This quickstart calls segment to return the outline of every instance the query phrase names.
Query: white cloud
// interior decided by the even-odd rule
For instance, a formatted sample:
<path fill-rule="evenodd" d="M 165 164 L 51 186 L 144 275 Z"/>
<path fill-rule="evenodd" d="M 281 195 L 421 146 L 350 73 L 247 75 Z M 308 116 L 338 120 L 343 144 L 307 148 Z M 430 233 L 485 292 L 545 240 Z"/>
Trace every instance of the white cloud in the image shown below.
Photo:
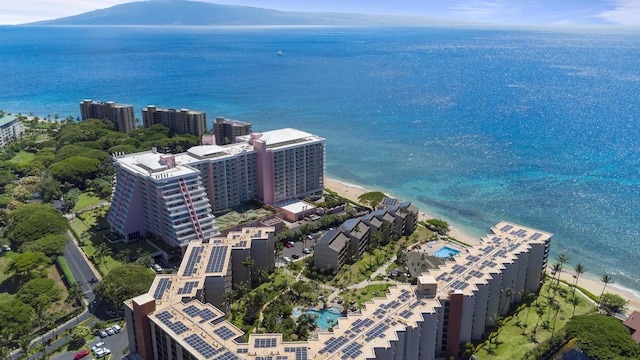
<path fill-rule="evenodd" d="M 636 0 L 613 0 L 613 9 L 601 12 L 598 16 L 599 17 L 616 24 L 637 26 L 640 25 L 640 3 Z"/>
<path fill-rule="evenodd" d="M 479 1 L 473 0 L 471 1 L 463 2 L 459 4 L 449 7 L 449 10 L 455 14 L 455 17 L 463 18 L 471 20 L 480 20 L 491 21 L 497 19 L 503 18 L 510 15 L 514 12 L 513 8 L 506 7 L 500 2 Z"/>

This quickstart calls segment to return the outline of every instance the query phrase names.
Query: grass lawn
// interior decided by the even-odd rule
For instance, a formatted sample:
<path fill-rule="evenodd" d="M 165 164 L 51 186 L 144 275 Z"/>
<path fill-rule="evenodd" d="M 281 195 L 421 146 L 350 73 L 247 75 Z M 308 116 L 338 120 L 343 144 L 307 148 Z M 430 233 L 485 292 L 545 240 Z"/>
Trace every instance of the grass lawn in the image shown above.
<path fill-rule="evenodd" d="M 97 196 L 90 192 L 88 193 L 82 193 L 79 197 L 77 202 L 73 209 L 74 213 L 75 212 L 84 208 L 101 202 L 102 200 Z"/>
<path fill-rule="evenodd" d="M 573 304 L 569 301 L 572 297 L 572 291 L 566 286 L 561 284 L 558 292 L 553 290 L 548 291 L 551 280 L 547 280 L 541 291 L 539 297 L 529 306 L 522 306 L 517 315 L 510 317 L 502 327 L 497 337 L 491 345 L 487 340 L 476 347 L 478 359 L 520 359 L 525 353 L 551 337 L 553 328 L 555 323 L 555 331 L 563 328 L 572 315 L 574 310 Z M 595 311 L 595 306 L 585 297 L 580 294 L 576 293 L 579 301 L 575 309 L 575 315 L 581 315 Z M 548 298 L 557 300 L 561 307 L 554 322 L 555 309 L 549 314 Z M 540 317 L 536 312 L 536 304 L 542 304 L 545 310 Z M 550 326 L 545 328 L 542 323 L 548 319 Z M 535 328 L 535 336 L 531 336 Z M 520 320 L 519 327 L 516 319 Z"/>
<path fill-rule="evenodd" d="M 346 307 L 352 301 L 356 301 L 359 307 L 362 303 L 363 304 L 376 297 L 384 297 L 390 287 L 395 286 L 395 284 L 373 284 L 360 289 L 354 290 L 347 290 L 340 293 L 340 297 L 341 296 Z M 379 295 L 375 295 L 376 292 Z"/>
<path fill-rule="evenodd" d="M 10 160 L 9 161 L 18 165 L 25 165 L 29 163 L 35 158 L 35 154 L 27 152 L 23 150 L 18 153 Z"/>

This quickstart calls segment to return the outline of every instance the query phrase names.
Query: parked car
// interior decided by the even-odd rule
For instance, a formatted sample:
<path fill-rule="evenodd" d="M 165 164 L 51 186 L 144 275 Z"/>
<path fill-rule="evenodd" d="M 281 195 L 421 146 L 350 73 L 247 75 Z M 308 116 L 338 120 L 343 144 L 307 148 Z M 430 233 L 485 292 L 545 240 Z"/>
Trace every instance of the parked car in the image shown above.
<path fill-rule="evenodd" d="M 285 247 L 290 248 L 293 246 L 291 244 L 287 242 L 287 243 L 284 244 Z"/>
<path fill-rule="evenodd" d="M 101 341 L 92 346 L 91 349 L 94 352 L 98 351 L 96 350 L 102 348 L 105 346 L 105 343 Z"/>
<path fill-rule="evenodd" d="M 290 256 L 294 259 L 299 259 L 300 257 L 301 256 L 297 254 L 293 254 Z"/>
<path fill-rule="evenodd" d="M 98 357 L 103 357 L 111 353 L 111 350 L 103 347 L 104 348 L 99 348 L 95 351 L 95 355 Z"/>
<path fill-rule="evenodd" d="M 312 251 L 308 248 L 304 248 L 302 252 L 305 254 L 310 254 L 311 252 Z"/>
<path fill-rule="evenodd" d="M 163 269 L 159 264 L 155 263 L 152 265 L 152 269 L 157 272 L 162 272 L 163 270 Z"/>
<path fill-rule="evenodd" d="M 112 328 L 115 332 L 116 333 L 120 333 L 122 329 L 119 325 L 115 324 L 117 325 L 113 325 Z"/>
<path fill-rule="evenodd" d="M 106 329 L 107 334 L 110 336 L 115 334 L 115 332 L 113 328 L 111 327 L 110 327 Z"/>
<path fill-rule="evenodd" d="M 285 263 L 290 263 L 292 260 L 288 257 L 283 257 L 283 261 L 287 262 Z"/>
<path fill-rule="evenodd" d="M 74 355 L 74 360 L 78 360 L 81 359 L 86 356 L 90 354 L 89 350 L 85 349 L 83 349 Z"/>
<path fill-rule="evenodd" d="M 100 330 L 99 332 L 99 336 L 102 338 L 106 338 L 108 335 L 106 331 L 104 330 Z"/>
<path fill-rule="evenodd" d="M 2 245 L 2 252 L 7 252 L 12 250 L 10 246 L 8 245 Z"/>

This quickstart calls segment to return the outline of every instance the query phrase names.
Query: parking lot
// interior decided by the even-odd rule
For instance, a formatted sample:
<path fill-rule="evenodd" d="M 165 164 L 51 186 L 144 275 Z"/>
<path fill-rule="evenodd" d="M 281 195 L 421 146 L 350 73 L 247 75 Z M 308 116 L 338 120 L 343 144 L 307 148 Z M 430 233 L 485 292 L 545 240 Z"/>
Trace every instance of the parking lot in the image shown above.
<path fill-rule="evenodd" d="M 87 342 L 85 347 L 93 348 L 88 355 L 81 358 L 81 360 L 99 359 L 102 350 L 94 351 L 97 349 L 109 349 L 112 360 L 116 360 L 123 359 L 126 354 L 122 354 L 128 345 L 128 339 L 126 327 L 123 327 L 119 333 L 114 332 L 112 336 L 107 334 L 104 338 L 96 336 L 93 341 Z M 81 350 L 77 350 L 72 352 L 71 351 L 56 355 L 51 358 L 53 360 L 65 360 L 74 359 L 74 356 Z M 95 347 L 97 343 L 99 347 Z"/>

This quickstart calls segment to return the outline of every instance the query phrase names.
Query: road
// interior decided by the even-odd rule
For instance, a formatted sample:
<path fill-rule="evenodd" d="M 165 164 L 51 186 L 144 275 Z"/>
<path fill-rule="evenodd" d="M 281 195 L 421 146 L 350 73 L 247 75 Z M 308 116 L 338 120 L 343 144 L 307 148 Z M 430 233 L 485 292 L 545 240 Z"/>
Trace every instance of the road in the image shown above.
<path fill-rule="evenodd" d="M 92 304 L 95 298 L 93 292 L 93 288 L 97 285 L 99 277 L 98 273 L 94 272 L 93 268 L 89 263 L 83 251 L 78 247 L 77 243 L 69 231 L 66 235 L 71 239 L 66 245 L 63 255 L 69 266 L 72 273 L 80 285 L 90 304 Z"/>

